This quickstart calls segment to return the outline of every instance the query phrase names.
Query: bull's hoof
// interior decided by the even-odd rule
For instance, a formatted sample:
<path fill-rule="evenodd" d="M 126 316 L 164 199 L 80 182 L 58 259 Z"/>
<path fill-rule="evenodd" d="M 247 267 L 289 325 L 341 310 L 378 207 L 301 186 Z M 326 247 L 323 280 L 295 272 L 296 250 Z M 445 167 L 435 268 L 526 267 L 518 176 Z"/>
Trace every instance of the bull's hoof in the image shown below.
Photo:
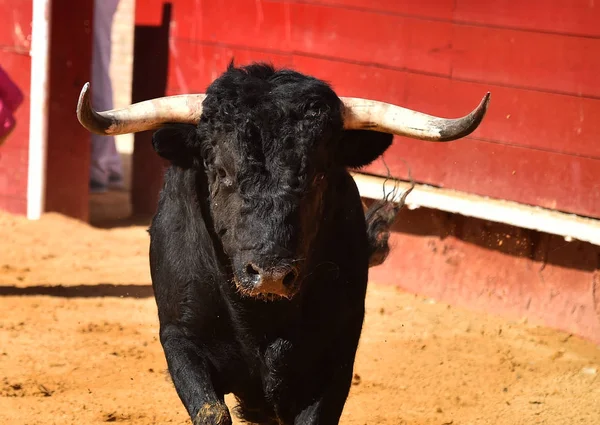
<path fill-rule="evenodd" d="M 228 409 L 226 405 L 222 403 L 218 403 L 213 404 L 209 403 L 205 403 L 200 410 L 193 421 L 193 425 L 232 425 L 232 420 Z"/>

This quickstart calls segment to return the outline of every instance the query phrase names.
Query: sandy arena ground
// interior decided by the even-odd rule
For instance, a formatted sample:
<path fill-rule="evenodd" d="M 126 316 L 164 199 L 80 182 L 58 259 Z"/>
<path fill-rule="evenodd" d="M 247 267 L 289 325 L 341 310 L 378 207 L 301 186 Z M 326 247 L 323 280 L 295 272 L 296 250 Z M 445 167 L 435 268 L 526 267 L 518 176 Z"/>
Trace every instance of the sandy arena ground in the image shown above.
<path fill-rule="evenodd" d="M 51 213 L 34 223 L 0 212 L 0 425 L 102 424 L 112 422 L 138 424 L 189 424 L 187 416 L 166 373 L 164 357 L 158 341 L 156 310 L 151 290 L 147 260 L 148 237 L 144 227 L 138 226 L 101 230 Z M 355 369 L 355 380 L 341 423 L 347 425 L 464 425 L 468 424 L 497 425 L 591 425 L 600 424 L 600 348 L 569 335 L 522 323 L 511 322 L 458 309 L 401 292 L 389 285 L 372 283 L 367 297 L 368 313 Z"/>

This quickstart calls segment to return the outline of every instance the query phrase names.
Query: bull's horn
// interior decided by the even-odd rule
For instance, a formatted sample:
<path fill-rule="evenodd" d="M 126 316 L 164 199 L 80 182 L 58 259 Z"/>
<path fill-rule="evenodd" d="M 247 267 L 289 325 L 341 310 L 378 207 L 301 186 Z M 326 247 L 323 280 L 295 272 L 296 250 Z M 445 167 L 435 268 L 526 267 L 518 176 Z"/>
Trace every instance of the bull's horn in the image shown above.
<path fill-rule="evenodd" d="M 432 116 L 419 112 L 382 102 L 364 99 L 345 97 L 341 98 L 344 104 L 344 129 L 360 129 L 377 131 L 424 140 L 437 141 L 451 141 L 468 135 L 478 127 L 486 112 L 491 94 L 488 92 L 477 107 L 469 114 L 461 118 L 449 119 Z"/>
<path fill-rule="evenodd" d="M 206 98 L 204 94 L 169 96 L 140 102 L 121 109 L 100 112 L 96 112 L 92 107 L 90 100 L 89 83 L 85 83 L 82 89 L 77 106 L 77 115 L 79 122 L 88 130 L 99 135 L 118 135 L 156 129 L 166 123 L 183 123 L 196 124 L 200 119 L 202 112 L 202 101 Z"/>

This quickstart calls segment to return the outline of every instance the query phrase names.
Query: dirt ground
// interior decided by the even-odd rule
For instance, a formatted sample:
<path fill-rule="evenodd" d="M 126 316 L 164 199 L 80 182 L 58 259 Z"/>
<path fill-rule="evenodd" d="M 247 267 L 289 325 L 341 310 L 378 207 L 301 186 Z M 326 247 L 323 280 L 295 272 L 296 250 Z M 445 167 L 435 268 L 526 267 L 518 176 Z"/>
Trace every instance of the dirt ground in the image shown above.
<path fill-rule="evenodd" d="M 25 425 L 129 423 L 134 424 L 189 424 L 187 416 L 167 375 L 165 362 L 157 337 L 157 321 L 147 262 L 148 236 L 143 225 L 102 230 L 51 213 L 35 223 L 0 212 L 0 425 Z M 371 282 L 367 301 L 368 311 L 355 369 L 355 380 L 341 422 L 346 425 L 378 424 L 382 425 L 545 424 L 551 425 L 600 424 L 600 348 L 564 333 L 464 311 L 399 291 L 389 284 Z"/>

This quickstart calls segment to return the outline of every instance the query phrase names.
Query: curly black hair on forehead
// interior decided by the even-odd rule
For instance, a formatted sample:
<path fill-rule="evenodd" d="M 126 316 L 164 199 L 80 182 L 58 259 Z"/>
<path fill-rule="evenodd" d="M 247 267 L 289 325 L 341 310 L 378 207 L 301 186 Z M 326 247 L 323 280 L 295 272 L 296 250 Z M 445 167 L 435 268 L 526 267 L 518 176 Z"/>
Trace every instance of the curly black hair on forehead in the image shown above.
<path fill-rule="evenodd" d="M 217 143 L 225 138 L 238 158 L 236 174 L 241 192 L 252 197 L 265 188 L 266 181 L 276 182 L 290 190 L 302 190 L 306 183 L 306 177 L 318 164 L 312 162 L 312 152 L 319 149 L 319 144 L 323 143 L 331 145 L 342 131 L 341 101 L 327 83 L 288 69 L 275 70 L 273 66 L 262 63 L 236 68 L 232 63 L 224 74 L 217 79 L 209 86 L 203 106 L 203 115 L 198 127 L 199 138 L 202 142 L 203 157 L 210 163 L 214 158 L 213 149 Z M 323 146 L 323 151 L 333 152 L 330 146 Z M 318 159 L 328 161 L 321 154 Z"/>

